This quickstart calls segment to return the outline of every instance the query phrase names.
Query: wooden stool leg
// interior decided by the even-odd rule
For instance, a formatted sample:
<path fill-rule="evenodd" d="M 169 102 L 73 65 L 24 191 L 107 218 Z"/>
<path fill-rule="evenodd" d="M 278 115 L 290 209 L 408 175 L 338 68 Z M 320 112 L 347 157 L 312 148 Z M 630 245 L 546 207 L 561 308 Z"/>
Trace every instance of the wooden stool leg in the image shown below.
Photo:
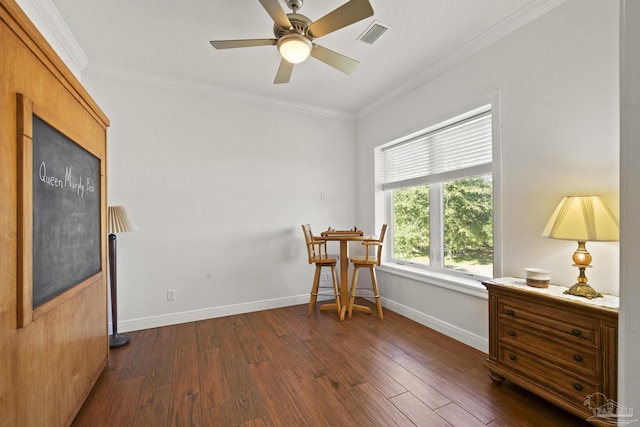
<path fill-rule="evenodd" d="M 355 301 L 355 297 L 357 289 L 357 285 L 358 273 L 359 269 L 357 265 L 354 264 L 354 270 L 351 287 L 350 292 L 350 296 L 348 308 L 348 318 L 352 317 L 353 308 Z"/>
<path fill-rule="evenodd" d="M 321 266 L 316 264 L 316 268 L 312 287 L 310 300 L 308 310 L 308 316 L 310 316 L 316 303 L 318 291 L 320 280 L 321 270 Z"/>
<path fill-rule="evenodd" d="M 379 318 L 383 320 L 383 312 L 378 289 L 376 275 L 374 266 L 370 268 L 372 285 L 378 313 Z"/>
<path fill-rule="evenodd" d="M 341 309 L 340 294 L 337 276 L 336 270 L 336 266 L 332 264 L 331 268 L 332 278 L 334 293 L 337 309 L 338 314 L 340 317 Z"/>

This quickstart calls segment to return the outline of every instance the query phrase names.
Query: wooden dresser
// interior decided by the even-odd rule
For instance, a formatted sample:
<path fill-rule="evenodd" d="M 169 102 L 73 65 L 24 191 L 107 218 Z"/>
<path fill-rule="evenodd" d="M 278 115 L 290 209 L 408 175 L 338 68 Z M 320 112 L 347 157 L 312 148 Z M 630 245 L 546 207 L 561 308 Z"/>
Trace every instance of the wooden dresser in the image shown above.
<path fill-rule="evenodd" d="M 606 398 L 615 401 L 617 397 L 617 346 L 618 324 L 618 298 L 610 296 L 591 301 L 561 294 L 565 287 L 551 285 L 545 289 L 528 287 L 517 279 L 507 278 L 500 284 L 501 279 L 483 283 L 489 291 L 489 357 L 485 365 L 490 372 L 491 379 L 499 386 L 506 379 L 536 394 L 585 419 L 593 415 L 593 410 L 584 404 L 592 394 L 593 407 L 601 405 Z"/>

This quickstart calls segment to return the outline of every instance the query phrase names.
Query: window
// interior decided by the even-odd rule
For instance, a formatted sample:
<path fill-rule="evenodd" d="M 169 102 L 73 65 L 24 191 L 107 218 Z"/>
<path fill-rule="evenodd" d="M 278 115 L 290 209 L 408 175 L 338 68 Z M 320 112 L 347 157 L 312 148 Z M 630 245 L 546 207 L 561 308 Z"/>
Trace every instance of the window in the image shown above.
<path fill-rule="evenodd" d="M 493 224 L 494 213 L 493 146 L 492 117 L 491 108 L 487 106 L 416 135 L 390 144 L 379 151 L 381 161 L 379 173 L 386 206 L 386 220 L 391 226 L 389 231 L 391 244 L 390 261 L 443 272 L 492 278 L 494 265 Z"/>

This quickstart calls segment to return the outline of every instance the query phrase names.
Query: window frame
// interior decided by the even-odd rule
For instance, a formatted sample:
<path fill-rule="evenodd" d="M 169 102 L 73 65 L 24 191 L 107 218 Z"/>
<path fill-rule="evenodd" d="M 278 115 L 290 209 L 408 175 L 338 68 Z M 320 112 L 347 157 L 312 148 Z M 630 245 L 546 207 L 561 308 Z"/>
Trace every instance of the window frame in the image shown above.
<path fill-rule="evenodd" d="M 432 245 L 438 244 L 438 251 L 430 250 L 430 265 L 412 262 L 393 258 L 393 236 L 395 231 L 393 225 L 393 189 L 384 189 L 382 181 L 384 173 L 383 150 L 388 147 L 446 127 L 487 111 L 491 111 L 492 147 L 492 158 L 491 167 L 493 199 L 493 277 L 500 277 L 502 273 L 502 247 L 501 240 L 502 230 L 501 211 L 501 136 L 499 99 L 496 95 L 489 101 L 476 104 L 478 107 L 467 108 L 465 112 L 450 115 L 448 119 L 438 121 L 430 126 L 377 147 L 375 151 L 376 198 L 376 211 L 380 219 L 389 225 L 388 236 L 386 240 L 387 248 L 383 257 L 383 269 L 391 272 L 395 272 L 404 276 L 408 274 L 412 277 L 422 277 L 426 279 L 434 279 L 450 283 L 446 286 L 459 284 L 468 289 L 470 283 L 477 283 L 486 278 L 467 273 L 444 268 L 443 247 L 444 231 L 443 227 L 442 200 L 445 181 L 431 184 L 422 184 L 429 186 L 430 212 L 430 222 Z M 488 173 L 467 176 L 484 176 Z M 437 233 L 432 232 L 437 229 Z"/>

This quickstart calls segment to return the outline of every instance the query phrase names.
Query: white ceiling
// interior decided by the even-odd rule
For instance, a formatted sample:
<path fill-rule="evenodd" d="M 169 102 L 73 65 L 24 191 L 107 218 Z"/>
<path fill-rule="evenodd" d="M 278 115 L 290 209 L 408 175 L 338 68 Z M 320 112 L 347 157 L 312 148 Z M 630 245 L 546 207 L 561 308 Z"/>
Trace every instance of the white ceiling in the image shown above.
<path fill-rule="evenodd" d="M 360 66 L 350 75 L 346 75 L 312 58 L 295 66 L 290 83 L 278 85 L 272 83 L 281 59 L 275 46 L 214 50 L 208 41 L 222 39 L 273 38 L 273 22 L 258 0 L 51 0 L 89 63 L 89 69 L 126 69 L 242 93 L 289 103 L 298 103 L 354 115 L 358 115 L 411 88 L 551 9 L 564 0 L 370 0 L 374 10 L 374 16 L 315 40 L 318 44 L 360 61 Z M 306 0 L 299 12 L 314 21 L 343 4 L 347 0 Z M 373 46 L 357 41 L 358 37 L 374 19 L 392 27 Z M 288 13 L 284 0 L 280 0 L 283 9 Z"/>

